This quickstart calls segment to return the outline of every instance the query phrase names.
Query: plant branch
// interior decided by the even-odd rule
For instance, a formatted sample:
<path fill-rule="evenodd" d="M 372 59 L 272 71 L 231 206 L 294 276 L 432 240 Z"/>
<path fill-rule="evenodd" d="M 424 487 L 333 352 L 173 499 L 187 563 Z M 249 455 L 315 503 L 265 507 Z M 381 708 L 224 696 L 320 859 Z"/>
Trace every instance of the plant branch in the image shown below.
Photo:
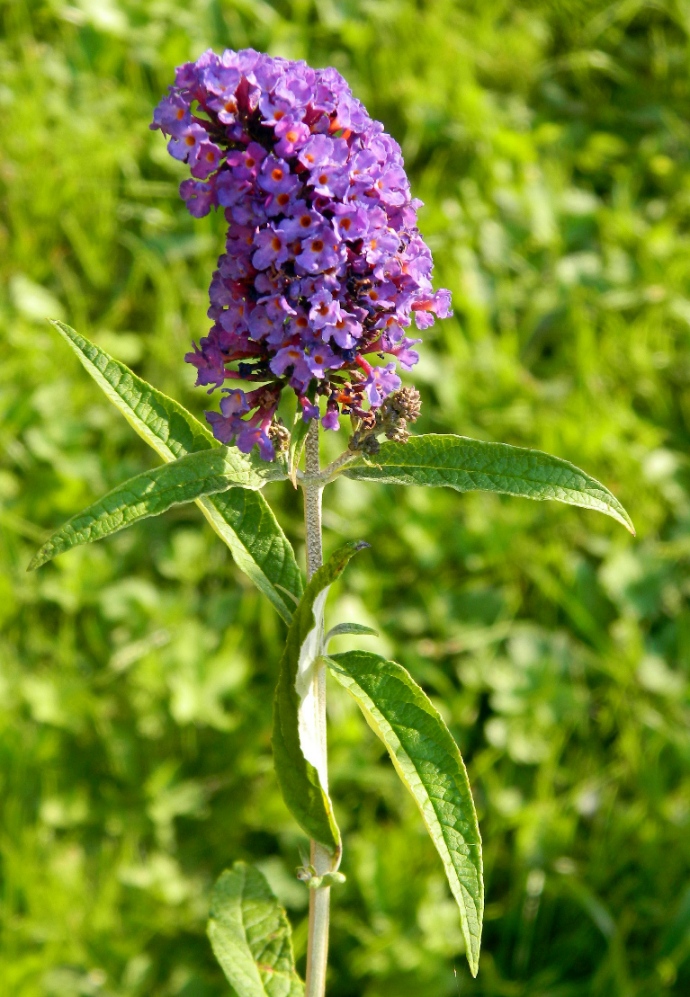
<path fill-rule="evenodd" d="M 305 476 L 301 483 L 304 493 L 305 515 L 305 530 L 307 557 L 307 575 L 309 580 L 323 563 L 321 506 L 324 481 L 320 477 L 319 438 L 319 421 L 314 419 L 306 438 L 305 457 Z M 330 887 L 322 887 L 310 890 L 308 947 L 305 997 L 324 997 L 328 954 Z M 317 704 L 318 741 L 324 764 L 321 768 L 325 773 L 327 768 L 326 712 L 326 676 L 325 665 L 319 662 L 315 668 L 313 678 L 315 697 Z M 317 876 L 329 872 L 332 867 L 332 857 L 327 849 L 315 841 L 311 841 L 311 863 Z M 323 618 L 317 622 L 323 636 L 324 623 Z"/>
<path fill-rule="evenodd" d="M 308 461 L 305 471 L 296 470 L 296 479 L 299 484 L 303 486 L 314 484 L 318 484 L 324 486 L 332 481 L 339 475 L 343 468 L 356 459 L 361 454 L 347 450 L 322 470 L 317 469 L 312 471 L 309 468 Z"/>

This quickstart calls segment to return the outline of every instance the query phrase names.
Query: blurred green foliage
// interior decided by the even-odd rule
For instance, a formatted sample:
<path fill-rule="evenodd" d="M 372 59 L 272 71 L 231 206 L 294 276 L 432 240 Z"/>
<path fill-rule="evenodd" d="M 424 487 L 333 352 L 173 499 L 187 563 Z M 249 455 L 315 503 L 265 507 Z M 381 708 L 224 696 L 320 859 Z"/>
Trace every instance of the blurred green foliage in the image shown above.
<path fill-rule="evenodd" d="M 24 568 L 46 533 L 103 491 L 156 462 L 47 326 L 43 316 L 61 317 L 199 413 L 205 402 L 181 356 L 204 331 L 207 287 L 222 238 L 222 219 L 191 220 L 176 196 L 181 172 L 147 122 L 176 65 L 208 47 L 247 46 L 336 66 L 401 143 L 437 263 L 437 284 L 452 288 L 457 316 L 430 330 L 415 380 L 425 399 L 421 431 L 454 432 L 545 449 L 574 461 L 613 489 L 637 522 L 637 541 L 605 518 L 551 504 L 339 481 L 327 494 L 327 546 L 362 537 L 372 544 L 331 597 L 330 620 L 375 623 L 382 639 L 341 638 L 339 647 L 364 646 L 395 656 L 426 686 L 462 747 L 476 794 L 486 849 L 488 908 L 480 976 L 472 982 L 464 965 L 458 919 L 431 844 L 378 744 L 342 691 L 331 689 L 333 796 L 345 837 L 347 885 L 334 895 L 331 997 L 657 995 L 690 993 L 690 474 L 690 2 L 677 0 L 195 0 L 0 0 L 0 408 L 0 992 L 15 997 L 210 997 L 228 992 L 203 933 L 212 881 L 233 859 L 257 860 L 290 912 L 300 958 L 306 943 L 306 890 L 292 878 L 304 841 L 281 802 L 272 768 L 269 715 L 284 625 L 241 575 L 193 507 L 184 507 L 27 575 Z M 287 485 L 270 485 L 266 493 L 303 555 L 299 498 Z"/>

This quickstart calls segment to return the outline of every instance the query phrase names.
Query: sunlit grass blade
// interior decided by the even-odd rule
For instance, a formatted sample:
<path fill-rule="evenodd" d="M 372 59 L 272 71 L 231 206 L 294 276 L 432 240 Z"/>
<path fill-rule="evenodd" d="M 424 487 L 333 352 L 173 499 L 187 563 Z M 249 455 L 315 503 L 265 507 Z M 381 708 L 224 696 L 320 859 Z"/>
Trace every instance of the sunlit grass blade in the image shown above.
<path fill-rule="evenodd" d="M 370 652 L 352 651 L 331 656 L 327 660 L 335 677 L 354 697 L 371 727 L 385 744 L 399 776 L 418 804 L 425 824 L 442 860 L 450 887 L 459 907 L 467 957 L 472 975 L 477 976 L 484 901 L 481 840 L 467 773 L 456 744 L 438 712 L 423 691 L 402 666 Z"/>
<path fill-rule="evenodd" d="M 337 860 L 341 850 L 340 837 L 327 787 L 327 777 L 316 736 L 318 725 L 316 718 L 317 705 L 313 695 L 312 678 L 323 652 L 323 634 L 319 623 L 330 585 L 341 573 L 353 555 L 367 544 L 349 543 L 340 548 L 314 575 L 294 613 L 281 662 L 274 703 L 273 741 L 274 763 L 279 784 L 286 804 L 299 824 L 308 835 L 328 848 Z"/>
<path fill-rule="evenodd" d="M 287 477 L 280 465 L 257 460 L 248 463 L 238 451 L 224 447 L 214 448 L 187 455 L 153 470 L 141 473 L 118 486 L 102 498 L 72 518 L 50 537 L 30 563 L 29 570 L 37 568 L 59 554 L 79 545 L 99 540 L 128 526 L 141 519 L 162 514 L 174 505 L 190 502 L 202 497 L 225 491 L 234 486 L 253 490 L 261 488 L 268 481 Z"/>
<path fill-rule="evenodd" d="M 601 512 L 615 519 L 634 535 L 635 531 L 629 515 L 620 503 L 605 486 L 566 460 L 535 450 L 520 448 L 501 443 L 487 442 L 451 435 L 424 435 L 413 437 L 405 444 L 384 441 L 377 456 L 369 458 L 361 457 L 353 464 L 349 464 L 343 473 L 350 478 L 406 485 L 446 486 L 462 492 L 477 490 L 489 491 L 538 500 L 552 500 Z"/>
<path fill-rule="evenodd" d="M 304 986 L 295 969 L 290 926 L 285 912 L 270 889 L 264 876 L 256 869 L 242 862 L 236 862 L 231 870 L 223 871 L 214 888 L 207 931 L 214 953 L 230 984 L 239 997 L 304 997 Z"/>
<path fill-rule="evenodd" d="M 191 453 L 219 446 L 211 434 L 186 408 L 159 391 L 61 321 L 52 321 L 53 325 L 75 352 L 83 366 L 140 436 L 167 462 Z M 279 589 L 286 590 L 299 598 L 303 591 L 302 577 L 291 546 L 265 500 L 258 492 L 232 489 L 220 495 L 203 497 L 196 500 L 209 523 L 229 547 L 237 564 L 269 599 L 286 622 L 292 618 L 293 605 Z M 246 460 L 251 467 L 253 462 L 238 452 L 238 460 Z"/>

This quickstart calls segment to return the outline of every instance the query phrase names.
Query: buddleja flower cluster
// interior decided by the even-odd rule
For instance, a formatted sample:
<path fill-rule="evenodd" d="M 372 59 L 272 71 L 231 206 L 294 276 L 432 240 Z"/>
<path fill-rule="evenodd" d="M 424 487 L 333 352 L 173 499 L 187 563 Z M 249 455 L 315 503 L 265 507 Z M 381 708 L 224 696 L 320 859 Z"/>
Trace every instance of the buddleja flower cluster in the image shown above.
<path fill-rule="evenodd" d="M 174 85 L 155 110 L 153 126 L 169 136 L 169 153 L 190 165 L 192 177 L 181 184 L 181 193 L 192 215 L 199 218 L 215 207 L 223 208 L 229 225 L 225 248 L 210 286 L 211 331 L 185 358 L 198 369 L 197 384 L 223 389 L 220 411 L 206 413 L 216 438 L 248 452 L 257 444 L 264 460 L 275 458 L 275 412 L 284 386 L 295 390 L 305 421 L 320 417 L 325 429 L 339 429 L 339 414 L 352 415 L 366 427 L 385 398 L 401 386 L 395 363 L 408 370 L 419 360 L 408 332 L 413 314 L 420 330 L 450 313 L 450 292 L 431 289 L 432 257 L 416 226 L 416 212 L 421 203 L 411 197 L 399 146 L 367 112 L 335 69 L 313 70 L 306 63 L 274 58 L 250 50 L 226 51 L 220 56 L 211 51 L 177 69 Z M 255 390 L 221 386 L 237 380 L 257 383 Z"/>

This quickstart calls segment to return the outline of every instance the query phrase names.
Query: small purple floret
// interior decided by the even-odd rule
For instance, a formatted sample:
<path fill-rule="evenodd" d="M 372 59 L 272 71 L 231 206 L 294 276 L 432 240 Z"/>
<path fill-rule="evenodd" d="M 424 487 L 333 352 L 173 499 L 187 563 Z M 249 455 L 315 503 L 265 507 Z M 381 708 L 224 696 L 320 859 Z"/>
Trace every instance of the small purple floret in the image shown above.
<path fill-rule="evenodd" d="M 276 456 L 269 432 L 283 387 L 294 389 L 305 421 L 320 418 L 325 429 L 338 429 L 340 413 L 366 418 L 401 384 L 395 362 L 407 370 L 419 360 L 408 331 L 413 319 L 420 330 L 451 314 L 449 291 L 432 291 L 432 257 L 415 224 L 419 200 L 412 200 L 399 146 L 365 110 L 336 69 L 313 70 L 303 62 L 274 58 L 249 50 L 206 53 L 176 70 L 175 83 L 156 109 L 152 126 L 168 136 L 170 154 L 188 163 L 192 176 L 179 189 L 191 215 L 200 218 L 219 206 L 229 223 L 225 249 L 210 285 L 210 333 L 184 358 L 198 369 L 197 384 L 216 389 L 229 380 L 260 383 L 253 391 L 225 387 L 219 411 L 206 413 L 216 438 L 248 453 L 255 445 L 265 460 Z M 369 363 L 379 355 L 394 358 L 383 367 Z M 319 396 L 325 399 L 325 414 L 321 417 Z"/>

